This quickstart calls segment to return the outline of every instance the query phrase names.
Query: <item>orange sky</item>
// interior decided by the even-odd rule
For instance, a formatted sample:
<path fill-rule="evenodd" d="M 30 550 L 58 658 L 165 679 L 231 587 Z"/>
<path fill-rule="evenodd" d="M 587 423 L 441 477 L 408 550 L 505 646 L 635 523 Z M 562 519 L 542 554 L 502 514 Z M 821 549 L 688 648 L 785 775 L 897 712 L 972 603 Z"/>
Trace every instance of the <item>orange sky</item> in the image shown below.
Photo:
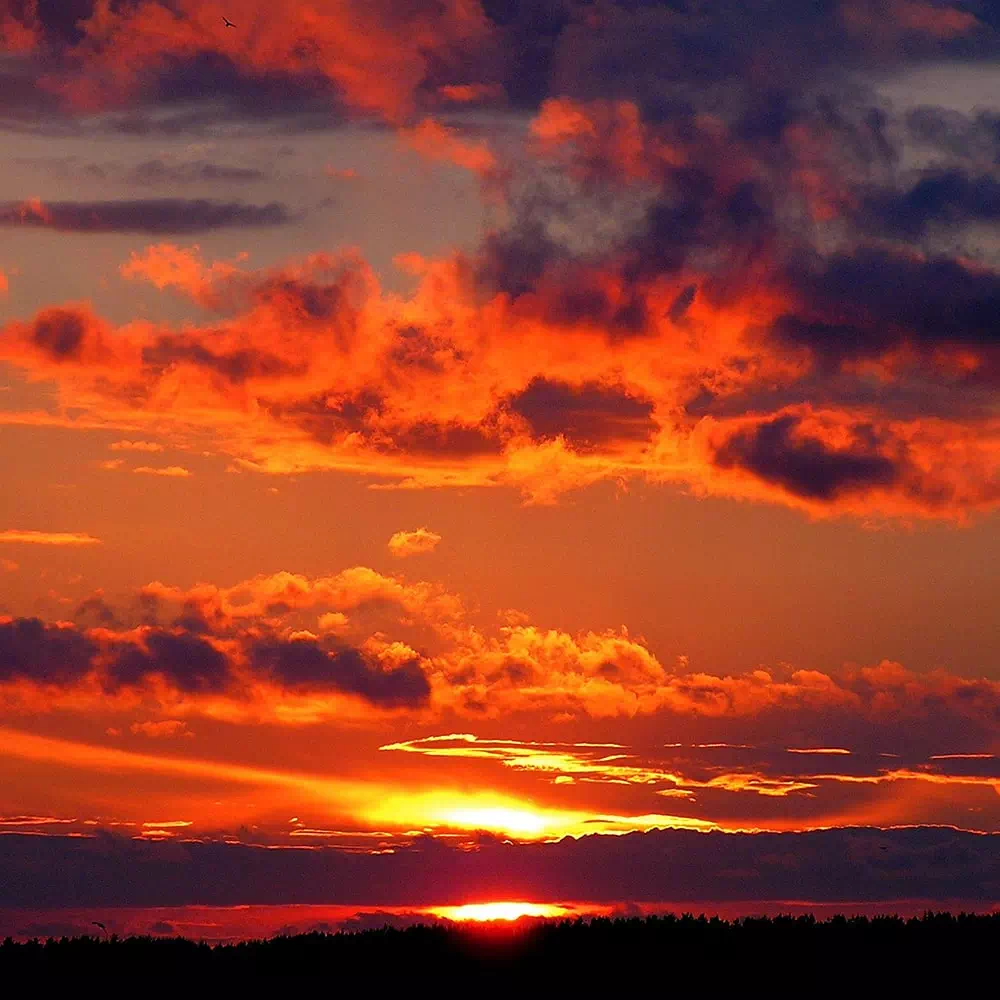
<path fill-rule="evenodd" d="M 546 849 L 562 838 L 672 831 L 754 833 L 923 827 L 1000 834 L 1000 635 L 996 614 L 1000 492 L 1000 145 L 1000 23 L 981 3 L 950 3 L 726 4 L 698 19 L 660 3 L 260 2 L 209 3 L 0 1 L 0 460 L 7 488 L 0 492 L 0 870 L 16 871 L 25 836 L 48 837 L 85 874 L 75 842 L 113 835 L 160 852 L 182 844 L 321 849 L 374 859 L 436 849 L 474 852 L 485 836 Z M 373 906 L 478 903 L 455 892 L 447 900 L 371 898 Z M 91 905 L 52 883 L 44 905 Z M 670 884 L 617 903 L 670 901 Z M 562 902 L 605 896 L 584 881 Z M 980 898 L 958 874 L 948 898 Z M 191 880 L 186 903 L 207 905 L 206 890 Z"/>

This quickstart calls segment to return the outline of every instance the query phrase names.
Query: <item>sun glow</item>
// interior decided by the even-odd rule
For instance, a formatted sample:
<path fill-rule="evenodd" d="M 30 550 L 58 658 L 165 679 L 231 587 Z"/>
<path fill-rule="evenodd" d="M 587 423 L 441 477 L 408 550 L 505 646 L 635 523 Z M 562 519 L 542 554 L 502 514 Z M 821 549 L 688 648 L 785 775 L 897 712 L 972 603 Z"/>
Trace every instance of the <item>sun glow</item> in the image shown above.
<path fill-rule="evenodd" d="M 427 908 L 426 912 L 439 918 L 462 922 L 467 921 L 480 922 L 503 921 L 515 921 L 523 917 L 540 918 L 556 918 L 568 916 L 571 912 L 569 908 L 555 904 L 507 901 Z"/>

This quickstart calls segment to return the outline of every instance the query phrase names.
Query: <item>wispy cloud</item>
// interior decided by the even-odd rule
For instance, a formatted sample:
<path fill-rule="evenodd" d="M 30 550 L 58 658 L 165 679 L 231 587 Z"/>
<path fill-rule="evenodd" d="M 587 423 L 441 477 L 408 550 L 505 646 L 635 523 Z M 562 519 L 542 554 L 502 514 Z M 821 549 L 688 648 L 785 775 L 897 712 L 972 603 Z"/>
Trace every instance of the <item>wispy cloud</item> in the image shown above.
<path fill-rule="evenodd" d="M 109 445 L 110 450 L 115 451 L 129 451 L 153 453 L 158 453 L 164 451 L 164 446 L 160 443 L 139 440 L 135 441 L 127 440 L 120 440 Z"/>
<path fill-rule="evenodd" d="M 101 544 L 101 540 L 87 533 L 69 532 L 52 532 L 33 530 L 7 529 L 0 531 L 0 543 L 23 544 L 54 546 L 85 546 Z"/>
<path fill-rule="evenodd" d="M 112 233 L 144 233 L 154 235 L 198 233 L 230 227 L 260 227 L 281 225 L 290 222 L 293 216 L 284 205 L 274 202 L 263 205 L 196 199 L 191 200 L 173 198 L 88 202 L 46 202 L 34 198 L 21 202 L 0 203 L 0 226 L 21 226 L 87 234 Z"/>
<path fill-rule="evenodd" d="M 150 475 L 171 478 L 188 478 L 193 475 L 187 468 L 179 466 L 153 467 L 146 466 L 139 466 L 132 471 L 137 474 Z"/>

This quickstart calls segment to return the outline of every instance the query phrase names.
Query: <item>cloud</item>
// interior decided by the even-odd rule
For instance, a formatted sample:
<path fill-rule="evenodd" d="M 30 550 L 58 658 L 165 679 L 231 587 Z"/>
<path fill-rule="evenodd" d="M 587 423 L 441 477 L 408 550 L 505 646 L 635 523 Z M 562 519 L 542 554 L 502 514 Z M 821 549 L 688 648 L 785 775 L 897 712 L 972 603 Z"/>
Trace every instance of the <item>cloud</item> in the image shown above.
<path fill-rule="evenodd" d="M 166 114 L 210 80 L 214 94 L 250 102 L 273 86 L 278 117 L 307 91 L 337 113 L 382 114 L 423 154 L 503 179 L 505 210 L 492 219 L 479 246 L 402 261 L 417 282 L 410 293 L 389 292 L 358 253 L 318 254 L 256 270 L 242 258 L 208 261 L 196 247 L 162 242 L 133 254 L 120 275 L 189 299 L 215 315 L 189 323 L 109 323 L 84 304 L 55 305 L 0 329 L 0 356 L 31 380 L 54 380 L 62 410 L 178 446 L 196 435 L 240 467 L 279 475 L 326 470 L 362 476 L 376 489 L 489 487 L 518 490 L 529 503 L 556 503 L 563 494 L 601 482 L 673 484 L 693 492 L 788 505 L 815 517 L 966 519 L 999 504 L 1000 428 L 991 401 L 1000 380 L 1000 353 L 994 322 L 1000 275 L 976 231 L 994 219 L 995 114 L 957 115 L 929 107 L 897 112 L 863 81 L 946 58 L 982 59 L 995 48 L 994 20 L 953 5 L 900 2 L 802 6 L 725 2 L 697 14 L 659 5 L 606 3 L 598 13 L 547 1 L 532 13 L 514 6 L 344 4 L 319 13 L 293 3 L 282 20 L 260 7 L 252 39 L 223 34 L 199 1 L 114 12 L 75 34 L 20 18 L 52 52 L 51 79 L 62 94 L 90 108 L 121 100 Z M 500 123 L 463 112 L 439 121 L 441 102 L 500 98 L 531 110 L 523 152 L 498 168 Z M 62 206 L 30 201 L 5 207 L 11 223 L 93 225 L 105 203 Z M 111 58 L 132 58 L 128 72 L 111 79 Z M 130 218 L 156 202 L 117 202 Z M 372 37 L 388 46 L 371 64 Z M 194 158 L 183 167 L 199 173 L 208 161 Z"/>
<path fill-rule="evenodd" d="M 254 668 L 276 679 L 283 685 L 293 688 L 318 689 L 331 688 L 345 693 L 358 695 L 374 705 L 390 708 L 419 706 L 428 703 L 430 687 L 418 660 L 413 658 L 386 670 L 376 657 L 353 648 L 325 649 L 316 641 L 308 639 L 293 639 L 289 641 L 267 640 L 253 644 L 248 655 Z"/>
<path fill-rule="evenodd" d="M 265 172 L 256 168 L 219 164 L 204 160 L 181 162 L 166 161 L 162 159 L 153 159 L 141 162 L 129 170 L 125 180 L 130 183 L 140 185 L 161 185 L 166 186 L 179 184 L 216 183 L 228 185 L 263 181 L 268 176 Z"/>
<path fill-rule="evenodd" d="M 212 643 L 198 636 L 159 630 L 146 630 L 139 637 L 139 642 L 116 643 L 107 670 L 108 679 L 113 688 L 141 683 L 151 675 L 161 676 L 183 692 L 221 692 L 230 681 L 229 661 L 224 653 Z"/>
<path fill-rule="evenodd" d="M 496 719 L 520 714 L 573 721 L 670 718 L 676 732 L 700 736 L 691 742 L 750 751 L 762 741 L 773 749 L 759 763 L 704 776 L 657 762 L 658 773 L 683 775 L 673 786 L 682 791 L 736 787 L 761 795 L 783 795 L 798 783 L 818 780 L 813 760 L 820 752 L 854 775 L 893 781 L 859 752 L 911 747 L 912 753 L 893 767 L 907 781 L 936 754 L 981 753 L 995 732 L 1000 689 L 992 679 L 915 673 L 894 662 L 829 671 L 800 667 L 706 672 L 662 661 L 645 641 L 623 630 L 569 632 L 534 624 L 523 614 L 486 629 L 470 624 L 461 598 L 430 582 L 385 576 L 362 566 L 314 579 L 289 572 L 251 578 L 228 588 L 203 583 L 187 590 L 155 582 L 141 588 L 133 602 L 111 607 L 99 592 L 76 607 L 76 626 L 33 619 L 3 619 L 11 647 L 0 698 L 11 712 L 137 711 L 139 705 L 169 720 L 201 716 L 243 725 L 270 723 L 306 726 L 332 720 L 377 723 L 386 717 Z M 59 675 L 49 651 L 56 643 L 73 644 L 72 667 Z M 964 734 L 960 745 L 940 746 L 941 726 Z M 786 734 L 774 749 L 775 732 L 807 733 L 796 746 Z M 562 773 L 572 778 L 583 772 L 564 766 Z"/>
<path fill-rule="evenodd" d="M 430 118 L 426 118 L 416 125 L 401 132 L 402 139 L 419 154 L 431 160 L 444 161 L 473 172 L 485 181 L 496 177 L 499 168 L 498 163 L 487 142 L 483 140 L 469 141 L 461 139 L 459 131 Z"/>
<path fill-rule="evenodd" d="M 1000 217 L 1000 183 L 988 175 L 971 177 L 955 169 L 928 173 L 905 192 L 879 192 L 868 195 L 863 208 L 865 222 L 875 234 L 899 235 L 907 239 L 921 238 L 931 226 L 952 229 L 973 223 L 992 224 Z"/>
<path fill-rule="evenodd" d="M 796 901 L 847 905 L 868 902 L 891 904 L 913 900 L 962 901 L 964 905 L 992 903 L 988 887 L 999 876 L 996 838 L 941 828 L 889 829 L 858 828 L 795 834 L 733 834 L 670 830 L 616 837 L 592 836 L 531 845 L 481 838 L 473 851 L 429 840 L 380 856 L 327 849 L 283 851 L 238 844 L 189 842 L 182 855 L 169 845 L 131 841 L 106 835 L 96 840 L 4 836 L 0 853 L 0 904 L 11 908 L 278 904 L 352 904 L 362 906 L 438 906 L 494 897 L 500 884 L 509 898 L 576 900 L 613 903 L 632 899 L 692 906 L 716 902 Z M 51 881 L 50 871 L 78 872 L 84 870 L 101 876 Z M 160 877 L 166 857 L 172 857 L 170 880 Z"/>
<path fill-rule="evenodd" d="M 190 737 L 194 735 L 188 728 L 187 723 L 182 720 L 163 720 L 161 721 L 152 721 L 136 722 L 130 725 L 129 729 L 133 734 L 142 735 L 154 739 L 166 739 L 181 736 Z"/>
<path fill-rule="evenodd" d="M 164 451 L 164 445 L 155 442 L 141 441 L 120 440 L 109 445 L 110 450 L 115 451 L 132 451 L 152 453 L 158 453 Z"/>
<path fill-rule="evenodd" d="M 715 462 L 723 468 L 742 467 L 765 481 L 773 482 L 793 493 L 812 499 L 831 501 L 844 492 L 869 490 L 875 487 L 891 486 L 900 475 L 894 461 L 880 452 L 869 428 L 858 428 L 855 439 L 843 447 L 832 446 L 815 437 L 800 434 L 800 421 L 789 415 L 758 424 L 751 429 L 737 432 L 722 445 L 715 455 Z"/>
<path fill-rule="evenodd" d="M 74 547 L 101 544 L 101 540 L 86 533 L 68 532 L 49 532 L 33 530 L 11 529 L 0 530 L 0 543 L 26 544 L 56 546 L 67 546 Z"/>
<path fill-rule="evenodd" d="M 23 618 L 12 620 L 0 619 L 0 679 L 9 680 L 19 677 L 29 677 L 41 684 L 66 683 L 78 679 L 89 670 L 98 647 L 93 641 L 73 628 L 59 625 L 49 625 L 36 618 Z"/>
<path fill-rule="evenodd" d="M 142 589 L 132 607 L 111 608 L 100 593 L 82 602 L 75 612 L 78 625 L 49 625 L 37 619 L 0 619 L 11 643 L 0 698 L 9 707 L 34 711 L 61 704 L 66 707 L 159 705 L 163 715 L 201 713 L 235 722 L 267 718 L 304 724 L 334 717 L 364 719 L 385 712 L 424 710 L 431 702 L 426 660 L 404 640 L 408 634 L 439 645 L 465 614 L 461 601 L 435 585 L 384 576 L 357 566 L 332 577 L 311 579 L 287 573 L 255 578 L 226 589 L 200 585 L 187 592 L 154 583 Z M 52 658 L 46 651 L 55 643 L 72 644 L 78 654 L 64 675 L 45 666 Z M 321 638 L 306 629 L 304 612 L 320 612 Z M 38 671 L 33 668 L 31 644 L 38 644 Z M 61 694 L 40 686 L 64 681 Z M 398 634 L 387 638 L 385 628 Z"/>
<path fill-rule="evenodd" d="M 524 389 L 509 399 L 510 409 L 527 422 L 533 438 L 563 437 L 579 450 L 591 450 L 596 446 L 610 444 L 617 440 L 647 442 L 656 434 L 657 426 L 651 415 L 654 407 L 652 401 L 635 397 L 619 387 L 589 383 L 577 386 L 536 376 Z"/>
<path fill-rule="evenodd" d="M 620 744 L 576 744 L 510 740 L 490 741 L 463 734 L 455 737 L 434 737 L 386 745 L 378 748 L 383 751 L 401 751 L 437 757 L 488 759 L 497 761 L 512 770 L 551 774 L 555 783 L 572 783 L 581 779 L 593 784 L 604 782 L 619 785 L 629 784 L 658 789 L 658 794 L 674 795 L 679 793 L 718 789 L 779 798 L 816 789 L 819 785 L 809 776 L 769 775 L 747 770 L 718 773 L 704 780 L 686 775 L 676 766 L 672 769 L 651 763 L 642 763 L 639 757 Z"/>
<path fill-rule="evenodd" d="M 256 576 L 229 587 L 202 584 L 187 590 L 155 582 L 141 588 L 140 597 L 152 607 L 163 605 L 168 609 L 179 609 L 207 626 L 225 628 L 254 619 L 306 610 L 325 609 L 335 612 L 351 612 L 376 606 L 395 609 L 409 617 L 432 623 L 456 623 L 464 617 L 465 611 L 462 600 L 439 585 L 426 581 L 409 581 L 399 576 L 386 576 L 367 567 L 355 566 L 330 576 L 311 577 L 287 572 Z"/>
<path fill-rule="evenodd" d="M 199 199 L 190 200 L 173 198 L 86 202 L 43 202 L 36 198 L 19 203 L 9 202 L 0 205 L 0 226 L 26 226 L 81 233 L 107 233 L 188 234 L 230 227 L 260 227 L 287 224 L 292 217 L 287 208 L 276 202 L 260 205 Z"/>
<path fill-rule="evenodd" d="M 405 558 L 415 555 L 426 554 L 434 551 L 442 539 L 441 535 L 429 530 L 425 526 L 412 531 L 400 531 L 393 534 L 388 541 L 388 548 L 391 554 L 398 558 Z"/>
<path fill-rule="evenodd" d="M 134 469 L 133 473 L 172 478 L 188 478 L 193 475 L 188 469 L 178 466 L 156 467 L 142 466 Z"/>
<path fill-rule="evenodd" d="M 489 23 L 477 7 L 449 0 L 442 4 L 415 3 L 402 8 L 385 0 L 364 4 L 351 0 L 318 8 L 300 1 L 288 4 L 280 16 L 256 0 L 243 10 L 243 21 L 255 24 L 255 31 L 236 33 L 222 24 L 216 7 L 201 0 L 183 0 L 177 5 L 151 3 L 108 10 L 88 4 L 76 11 L 79 20 L 74 28 L 69 17 L 58 28 L 33 6 L 10 19 L 7 45 L 46 48 L 53 65 L 48 84 L 74 107 L 97 108 L 119 105 L 130 100 L 189 100 L 211 89 L 246 99 L 255 92 L 274 101 L 323 96 L 330 105 L 395 119 L 405 117 L 421 88 L 463 82 L 462 65 L 490 48 Z"/>

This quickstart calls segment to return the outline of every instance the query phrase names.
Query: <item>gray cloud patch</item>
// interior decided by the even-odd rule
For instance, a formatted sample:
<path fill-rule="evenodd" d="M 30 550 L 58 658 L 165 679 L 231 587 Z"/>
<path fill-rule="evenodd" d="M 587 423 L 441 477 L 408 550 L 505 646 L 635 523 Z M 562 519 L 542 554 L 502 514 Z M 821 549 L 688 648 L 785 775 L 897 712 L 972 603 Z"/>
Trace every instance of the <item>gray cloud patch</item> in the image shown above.
<path fill-rule="evenodd" d="M 8 202 L 0 204 L 0 226 L 29 226 L 67 232 L 88 233 L 136 232 L 156 235 L 187 234 L 232 227 L 260 227 L 280 225 L 292 221 L 293 217 L 285 205 L 274 201 L 261 205 L 200 199 L 147 199 L 82 202 L 61 201 L 41 203 Z"/>

